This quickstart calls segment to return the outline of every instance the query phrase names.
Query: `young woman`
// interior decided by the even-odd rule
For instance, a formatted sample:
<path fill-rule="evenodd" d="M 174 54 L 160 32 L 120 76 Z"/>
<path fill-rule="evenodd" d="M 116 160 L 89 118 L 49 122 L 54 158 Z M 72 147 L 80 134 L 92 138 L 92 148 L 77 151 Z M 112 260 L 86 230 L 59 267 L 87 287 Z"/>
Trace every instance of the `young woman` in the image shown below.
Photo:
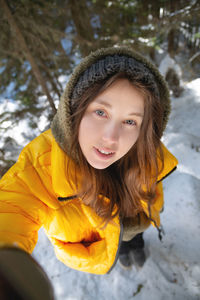
<path fill-rule="evenodd" d="M 18 247 L 31 254 L 37 241 L 38 229 L 43 226 L 54 247 L 57 258 L 68 266 L 81 271 L 99 274 L 104 274 L 110 271 L 119 256 L 123 265 L 130 266 L 134 261 L 140 265 L 144 263 L 143 241 L 141 233 L 151 224 L 159 230 L 160 222 L 159 213 L 163 206 L 162 179 L 174 170 L 178 161 L 165 147 L 160 140 L 166 125 L 170 108 L 168 89 L 162 77 L 156 68 L 142 56 L 126 47 L 112 47 L 98 50 L 86 57 L 74 71 L 61 98 L 57 113 L 50 129 L 43 133 L 23 149 L 18 161 L 7 173 L 0 182 L 0 242 L 1 246 Z"/>

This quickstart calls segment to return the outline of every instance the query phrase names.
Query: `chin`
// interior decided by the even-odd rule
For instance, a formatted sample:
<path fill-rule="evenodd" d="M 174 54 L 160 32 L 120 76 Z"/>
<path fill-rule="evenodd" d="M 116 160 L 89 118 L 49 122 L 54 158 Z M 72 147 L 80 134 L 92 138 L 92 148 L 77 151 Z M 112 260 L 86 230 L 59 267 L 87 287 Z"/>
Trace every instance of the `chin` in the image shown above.
<path fill-rule="evenodd" d="M 110 165 L 111 164 L 105 166 L 99 165 L 91 165 L 94 169 L 101 170 L 108 168 Z"/>
<path fill-rule="evenodd" d="M 94 168 L 94 169 L 101 170 L 108 168 L 112 163 L 113 165 L 113 162 L 108 164 L 104 164 L 100 163 L 90 162 L 89 161 L 87 162 L 91 165 L 90 166 Z"/>

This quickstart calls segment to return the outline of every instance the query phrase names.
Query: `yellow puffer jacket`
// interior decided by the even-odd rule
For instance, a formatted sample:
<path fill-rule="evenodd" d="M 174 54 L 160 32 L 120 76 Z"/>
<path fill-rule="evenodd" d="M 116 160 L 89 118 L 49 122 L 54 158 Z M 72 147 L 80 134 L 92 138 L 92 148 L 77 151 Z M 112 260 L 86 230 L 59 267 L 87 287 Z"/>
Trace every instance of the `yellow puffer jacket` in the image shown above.
<path fill-rule="evenodd" d="M 68 266 L 78 270 L 98 274 L 104 274 L 108 272 L 115 263 L 122 234 L 119 218 L 117 217 L 103 229 L 99 226 L 101 220 L 90 207 L 84 205 L 81 200 L 74 197 L 74 193 L 66 178 L 66 169 L 68 157 L 64 151 L 59 147 L 50 130 L 47 130 L 25 147 L 19 157 L 18 161 L 4 176 L 0 182 L 0 245 L 14 245 L 19 247 L 30 253 L 32 252 L 37 242 L 39 228 L 43 226 L 47 235 L 54 246 L 57 258 Z M 158 186 L 157 200 L 151 210 L 151 217 L 156 223 L 158 227 L 160 223 L 159 212 L 163 205 L 163 199 L 161 182 Z M 160 180 L 170 172 L 176 166 L 177 161 L 169 151 L 163 145 L 165 160 L 165 164 L 164 169 L 159 179 Z M 146 214 L 148 215 L 148 209 L 145 203 L 142 202 Z"/>

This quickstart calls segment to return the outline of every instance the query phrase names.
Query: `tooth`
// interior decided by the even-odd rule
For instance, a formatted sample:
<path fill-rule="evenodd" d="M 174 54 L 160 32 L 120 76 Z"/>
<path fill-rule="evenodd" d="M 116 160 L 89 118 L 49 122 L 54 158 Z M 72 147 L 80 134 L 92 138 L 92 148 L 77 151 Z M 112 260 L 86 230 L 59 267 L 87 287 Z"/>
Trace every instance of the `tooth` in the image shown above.
<path fill-rule="evenodd" d="M 99 150 L 102 154 L 106 154 L 107 155 L 113 153 L 111 152 L 107 152 L 103 150 Z"/>

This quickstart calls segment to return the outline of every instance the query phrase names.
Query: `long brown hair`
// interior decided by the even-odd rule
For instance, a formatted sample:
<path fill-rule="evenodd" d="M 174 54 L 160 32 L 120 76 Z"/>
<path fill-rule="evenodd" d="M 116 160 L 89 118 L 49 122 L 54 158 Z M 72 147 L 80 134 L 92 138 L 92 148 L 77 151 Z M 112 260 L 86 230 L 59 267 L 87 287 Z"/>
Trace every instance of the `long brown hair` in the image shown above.
<path fill-rule="evenodd" d="M 71 117 L 73 130 L 72 144 L 69 153 L 76 152 L 78 158 L 77 171 L 81 172 L 82 178 L 81 186 L 76 185 L 78 189 L 78 196 L 82 198 L 84 203 L 92 207 L 99 216 L 101 216 L 106 223 L 119 213 L 122 218 L 127 217 L 133 217 L 142 211 L 141 199 L 147 202 L 149 207 L 154 201 L 157 178 L 163 167 L 163 155 L 160 140 L 162 133 L 163 110 L 159 99 L 153 95 L 150 87 L 124 73 L 117 73 L 108 79 L 101 82 L 97 82 L 85 91 L 81 98 L 73 102 L 77 105 L 71 107 L 72 113 Z M 144 101 L 144 115 L 139 136 L 136 142 L 126 155 L 105 169 L 99 170 L 94 168 L 88 163 L 81 150 L 78 140 L 79 126 L 82 118 L 88 106 L 98 94 L 102 92 L 118 79 L 127 78 L 137 90 L 143 95 Z M 72 178 L 72 171 L 70 175 L 70 161 L 68 167 L 68 176 L 75 182 L 77 177 Z M 160 162 L 158 165 L 158 158 Z"/>

